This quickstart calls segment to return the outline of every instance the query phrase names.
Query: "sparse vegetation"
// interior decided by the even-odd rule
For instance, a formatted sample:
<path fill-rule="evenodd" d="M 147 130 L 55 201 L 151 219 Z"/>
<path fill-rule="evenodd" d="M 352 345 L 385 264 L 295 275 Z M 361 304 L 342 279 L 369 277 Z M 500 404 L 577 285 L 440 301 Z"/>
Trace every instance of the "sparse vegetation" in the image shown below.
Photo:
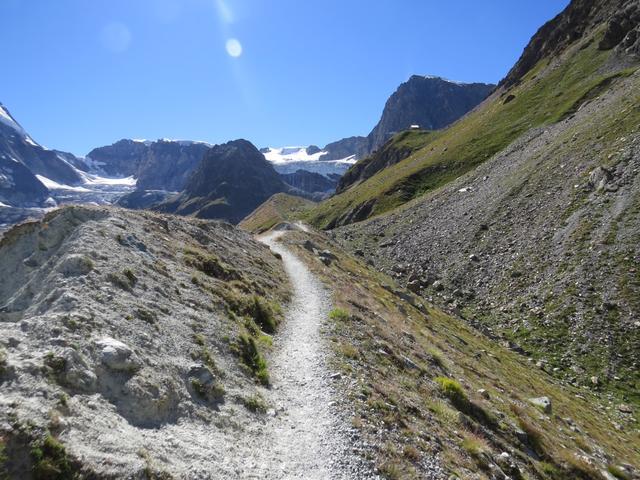
<path fill-rule="evenodd" d="M 239 272 L 224 263 L 215 255 L 191 248 L 187 248 L 185 251 L 185 263 L 189 266 L 196 269 L 201 272 L 210 277 L 223 280 L 238 280 L 240 276 Z"/>
<path fill-rule="evenodd" d="M 138 308 L 135 312 L 136 317 L 144 321 L 144 322 L 154 325 L 157 321 L 157 315 L 153 312 L 150 311 L 143 308 Z"/>
<path fill-rule="evenodd" d="M 36 480 L 68 480 L 75 477 L 71 462 L 68 457 L 64 446 L 55 438 L 47 432 L 43 439 L 34 441 L 31 446 L 31 456 L 33 460 L 33 475 Z"/>
<path fill-rule="evenodd" d="M 269 385 L 269 376 L 266 361 L 259 351 L 255 339 L 249 335 L 241 334 L 238 340 L 238 346 L 241 359 L 246 366 L 263 385 Z"/>
<path fill-rule="evenodd" d="M 630 474 L 629 474 L 624 470 L 622 468 L 615 465 L 609 464 L 607 467 L 607 471 L 617 479 L 622 480 L 632 480 L 632 478 Z"/>
<path fill-rule="evenodd" d="M 474 457 L 478 457 L 489 450 L 489 448 L 485 439 L 476 434 L 470 433 L 466 433 L 461 443 L 462 448 L 468 453 Z"/>
<path fill-rule="evenodd" d="M 46 352 L 44 359 L 44 363 L 46 367 L 48 367 L 53 374 L 57 375 L 61 373 L 65 370 L 66 366 L 66 360 L 62 357 L 57 356 L 52 352 Z"/>
<path fill-rule="evenodd" d="M 132 270 L 127 268 L 120 273 L 116 272 L 112 272 L 107 274 L 107 278 L 111 283 L 120 288 L 126 291 L 131 291 L 135 286 L 138 280 L 136 275 L 134 274 Z"/>
<path fill-rule="evenodd" d="M 242 398 L 242 404 L 250 411 L 257 413 L 261 413 L 263 414 L 267 412 L 268 408 L 267 404 L 261 395 L 257 394 L 250 396 Z"/>
<path fill-rule="evenodd" d="M 349 313 L 345 310 L 341 308 L 334 308 L 329 314 L 329 318 L 334 321 L 337 322 L 346 322 L 349 318 Z"/>
<path fill-rule="evenodd" d="M 314 202 L 303 198 L 282 193 L 276 193 L 242 221 L 238 226 L 245 230 L 256 233 L 262 233 L 270 229 L 279 223 L 295 219 L 300 216 L 306 211 L 316 205 Z"/>
<path fill-rule="evenodd" d="M 258 296 L 254 295 L 249 302 L 249 306 L 248 310 L 251 317 L 260 328 L 265 332 L 270 334 L 275 333 L 278 323 L 272 306 L 267 303 L 264 299 Z"/>
<path fill-rule="evenodd" d="M 224 396 L 226 392 L 225 388 L 222 384 L 218 382 L 214 382 L 210 384 L 206 384 L 201 381 L 197 379 L 191 379 L 191 385 L 194 391 L 202 398 L 208 400 L 221 400 Z"/>

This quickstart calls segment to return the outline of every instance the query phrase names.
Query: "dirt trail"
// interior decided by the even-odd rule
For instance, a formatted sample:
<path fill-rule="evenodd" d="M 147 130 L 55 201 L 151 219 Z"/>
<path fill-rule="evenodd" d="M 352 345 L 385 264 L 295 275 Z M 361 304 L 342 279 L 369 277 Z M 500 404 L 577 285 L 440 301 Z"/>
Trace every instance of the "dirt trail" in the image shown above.
<path fill-rule="evenodd" d="M 326 364 L 326 345 L 321 333 L 321 326 L 328 317 L 331 307 L 330 297 L 326 290 L 305 265 L 278 240 L 286 232 L 275 232 L 260 239 L 281 256 L 293 287 L 292 300 L 287 309 L 284 322 L 274 341 L 274 353 L 269 360 L 269 366 L 272 388 L 264 392 L 266 399 L 275 409 L 264 423 L 262 432 L 255 437 L 255 453 L 245 466 L 247 478 L 273 479 L 278 478 L 330 479 L 371 478 L 365 465 L 351 454 L 354 442 L 352 428 L 335 406 L 331 375 Z"/>

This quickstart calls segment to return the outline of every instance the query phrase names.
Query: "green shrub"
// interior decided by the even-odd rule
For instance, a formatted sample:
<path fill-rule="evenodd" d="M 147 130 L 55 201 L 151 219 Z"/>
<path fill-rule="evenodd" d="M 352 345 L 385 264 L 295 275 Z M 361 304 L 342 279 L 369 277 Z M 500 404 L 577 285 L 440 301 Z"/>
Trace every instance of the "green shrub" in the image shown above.
<path fill-rule="evenodd" d="M 438 384 L 442 393 L 451 400 L 454 405 L 461 404 L 468 401 L 464 392 L 459 382 L 453 379 L 445 377 L 437 377 L 435 380 Z"/>
<path fill-rule="evenodd" d="M 155 324 L 157 320 L 157 315 L 154 313 L 145 309 L 141 308 L 138 308 L 135 313 L 137 317 L 147 323 L 151 324 Z"/>
<path fill-rule="evenodd" d="M 329 314 L 329 318 L 334 321 L 340 322 L 344 322 L 348 320 L 349 318 L 349 313 L 345 310 L 341 308 L 334 308 Z"/>
<path fill-rule="evenodd" d="M 223 385 L 221 383 L 215 382 L 209 385 L 203 383 L 197 379 L 192 379 L 191 384 L 193 389 L 201 398 L 211 400 L 217 400 L 222 399 L 226 392 Z"/>
<path fill-rule="evenodd" d="M 616 478 L 620 480 L 631 480 L 631 475 L 629 474 L 621 468 L 615 465 L 609 464 L 607 467 L 607 471 Z"/>
<path fill-rule="evenodd" d="M 131 285 L 132 287 L 136 284 L 138 279 L 131 269 L 128 268 L 123 270 L 123 274 L 127 279 Z"/>
<path fill-rule="evenodd" d="M 254 338 L 250 336 L 242 334 L 239 338 L 238 344 L 241 358 L 243 362 L 253 373 L 260 382 L 265 385 L 269 385 L 269 378 L 266 361 L 259 351 Z"/>
<path fill-rule="evenodd" d="M 243 405 L 249 410 L 253 412 L 260 413 L 266 413 L 268 408 L 267 404 L 261 396 L 258 394 L 252 396 L 243 398 L 242 401 Z"/>
<path fill-rule="evenodd" d="M 67 480 L 74 477 L 72 467 L 64 447 L 60 442 L 48 433 L 43 440 L 32 443 L 31 448 L 31 454 L 33 461 L 33 477 L 37 480 Z"/>
<path fill-rule="evenodd" d="M 138 279 L 133 272 L 129 269 L 125 269 L 122 273 L 109 273 L 106 278 L 113 284 L 127 291 L 131 291 L 136 284 Z"/>
<path fill-rule="evenodd" d="M 62 373 L 66 367 L 66 359 L 62 357 L 57 356 L 52 352 L 47 352 L 45 356 L 44 363 L 46 366 L 50 368 L 53 373 L 58 374 Z"/>
<path fill-rule="evenodd" d="M 249 308 L 251 317 L 260 328 L 266 333 L 272 334 L 276 332 L 277 322 L 272 307 L 259 296 L 253 296 L 251 300 Z"/>
<path fill-rule="evenodd" d="M 223 280 L 236 280 L 240 278 L 240 276 L 237 271 L 224 264 L 218 257 L 199 251 L 191 249 L 186 249 L 185 252 L 186 257 L 185 262 L 187 265 L 192 267 L 211 277 Z"/>

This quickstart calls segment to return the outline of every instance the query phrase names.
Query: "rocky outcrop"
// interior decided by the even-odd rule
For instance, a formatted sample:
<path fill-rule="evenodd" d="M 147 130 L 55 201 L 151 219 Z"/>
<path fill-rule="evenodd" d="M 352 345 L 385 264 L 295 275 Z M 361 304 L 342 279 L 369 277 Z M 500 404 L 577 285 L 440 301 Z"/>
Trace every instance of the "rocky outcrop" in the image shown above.
<path fill-rule="evenodd" d="M 137 176 L 142 159 L 148 150 L 149 146 L 148 142 L 130 140 L 128 139 L 122 139 L 109 146 L 98 147 L 90 151 L 86 157 L 86 162 L 92 170 L 97 171 L 111 177 L 122 177 Z"/>
<path fill-rule="evenodd" d="M 273 194 L 290 190 L 273 167 L 251 143 L 245 140 L 236 140 L 221 145 L 217 145 L 209 150 L 188 181 L 183 192 L 157 207 L 159 211 L 171 212 L 183 215 L 193 215 L 199 218 L 223 218 L 236 224 Z"/>
<path fill-rule="evenodd" d="M 4 158 L 0 158 L 0 201 L 3 205 L 20 206 L 42 206 L 49 195 L 48 190 L 24 164 Z"/>

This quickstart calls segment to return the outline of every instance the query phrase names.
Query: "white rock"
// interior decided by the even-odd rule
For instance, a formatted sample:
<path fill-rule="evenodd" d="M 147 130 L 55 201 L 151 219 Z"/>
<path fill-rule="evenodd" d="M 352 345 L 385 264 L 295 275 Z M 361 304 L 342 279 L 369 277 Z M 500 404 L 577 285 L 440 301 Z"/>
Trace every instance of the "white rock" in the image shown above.
<path fill-rule="evenodd" d="M 125 344 L 112 338 L 107 337 L 96 342 L 96 344 L 100 350 L 100 359 L 102 363 L 113 370 L 134 371 L 141 367 L 141 363 L 139 359 L 132 349 Z"/>

